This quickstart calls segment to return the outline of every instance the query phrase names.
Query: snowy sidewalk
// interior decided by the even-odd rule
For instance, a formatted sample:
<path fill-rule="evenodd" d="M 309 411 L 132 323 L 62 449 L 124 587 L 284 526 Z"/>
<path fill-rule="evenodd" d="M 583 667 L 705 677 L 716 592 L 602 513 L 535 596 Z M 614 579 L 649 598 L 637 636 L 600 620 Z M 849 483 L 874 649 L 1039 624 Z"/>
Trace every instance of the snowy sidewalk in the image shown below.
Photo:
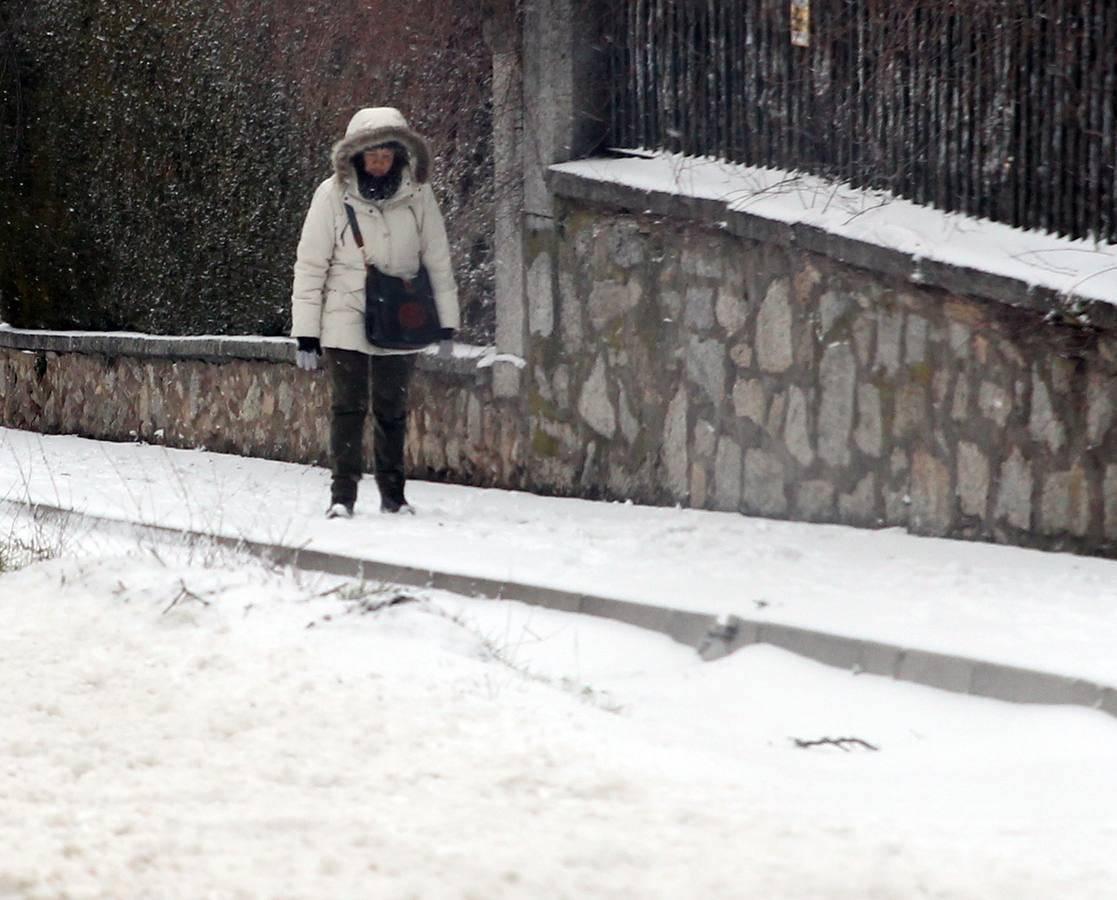
<path fill-rule="evenodd" d="M 1117 685 L 1117 562 L 982 544 L 919 538 L 895 530 L 873 531 L 752 519 L 733 514 L 538 497 L 520 493 L 412 481 L 407 490 L 420 515 L 394 518 L 377 514 L 370 480 L 354 521 L 324 520 L 329 475 L 323 469 L 195 451 L 101 442 L 0 428 L 0 500 L 41 503 L 108 518 L 197 531 L 499 581 L 516 582 L 720 616 L 730 615 Z"/>

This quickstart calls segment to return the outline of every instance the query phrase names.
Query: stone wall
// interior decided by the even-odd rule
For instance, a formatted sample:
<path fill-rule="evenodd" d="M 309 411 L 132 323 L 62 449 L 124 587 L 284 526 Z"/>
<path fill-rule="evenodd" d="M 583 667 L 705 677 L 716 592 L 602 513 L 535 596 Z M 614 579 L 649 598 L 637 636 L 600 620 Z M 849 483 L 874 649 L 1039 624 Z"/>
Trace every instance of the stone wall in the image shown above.
<path fill-rule="evenodd" d="M 154 339 L 136 335 L 70 335 L 2 330 L 0 340 L 0 425 L 51 433 L 65 433 L 118 441 L 136 440 L 183 448 L 195 448 L 325 466 L 328 458 L 329 385 L 324 372 L 306 373 L 293 366 L 293 342 L 263 339 Z M 415 376 L 407 446 L 409 469 L 417 476 L 453 478 L 475 484 L 510 484 L 523 476 L 518 413 L 507 414 L 491 396 L 485 359 L 461 357 L 447 363 L 424 355 Z M 371 470 L 371 425 L 366 430 L 366 467 Z"/>
<path fill-rule="evenodd" d="M 1117 345 L 1114 332 L 1055 322 L 1055 316 L 864 269 L 800 247 L 741 237 L 682 218 L 637 214 L 568 197 L 554 224 L 529 235 L 527 246 L 530 454 L 533 485 L 547 490 L 719 509 L 773 517 L 871 527 L 898 526 L 917 532 L 1110 554 L 1117 539 L 1117 438 L 1113 426 Z"/>

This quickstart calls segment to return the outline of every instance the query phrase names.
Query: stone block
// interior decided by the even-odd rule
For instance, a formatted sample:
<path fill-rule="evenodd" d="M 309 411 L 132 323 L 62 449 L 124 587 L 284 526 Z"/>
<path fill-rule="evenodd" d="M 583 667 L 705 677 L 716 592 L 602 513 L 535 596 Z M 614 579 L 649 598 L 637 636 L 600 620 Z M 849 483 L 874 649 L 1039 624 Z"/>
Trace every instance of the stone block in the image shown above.
<path fill-rule="evenodd" d="M 1069 471 L 1051 473 L 1043 481 L 1040 505 L 1040 518 L 1039 527 L 1042 532 L 1050 535 L 1066 533 L 1082 536 L 1087 532 L 1089 523 L 1089 499 L 1085 473 L 1079 466 Z"/>
<path fill-rule="evenodd" d="M 801 256 L 799 270 L 794 274 L 793 284 L 795 298 L 801 302 L 809 299 L 824 277 L 808 256 Z"/>
<path fill-rule="evenodd" d="M 570 372 L 569 367 L 565 364 L 561 364 L 555 367 L 553 378 L 553 387 L 554 401 L 559 409 L 564 411 L 570 409 Z"/>
<path fill-rule="evenodd" d="M 705 508 L 708 496 L 708 478 L 705 464 L 696 460 L 691 463 L 689 487 L 690 505 L 696 508 Z"/>
<path fill-rule="evenodd" d="M 945 412 L 944 408 L 950 391 L 950 387 L 954 372 L 949 368 L 942 368 L 934 370 L 931 382 L 932 413 L 937 421 L 940 417 L 939 410 Z"/>
<path fill-rule="evenodd" d="M 621 432 L 627 443 L 631 445 L 637 439 L 640 429 L 639 422 L 631 410 L 627 395 L 622 385 L 618 391 L 618 409 Z"/>
<path fill-rule="evenodd" d="M 823 354 L 820 369 L 821 402 L 819 410 L 818 433 L 818 453 L 825 461 L 833 465 L 847 465 L 850 460 L 850 443 L 854 411 L 856 366 L 852 351 L 848 344 L 840 343 L 829 346 Z"/>
<path fill-rule="evenodd" d="M 640 305 L 642 290 L 638 281 L 633 277 L 626 284 L 612 281 L 600 281 L 594 284 L 588 303 L 588 315 L 596 333 L 600 334 L 607 324 L 625 315 Z"/>
<path fill-rule="evenodd" d="M 685 387 L 680 387 L 668 406 L 664 424 L 664 433 L 662 450 L 665 479 L 665 485 L 671 497 L 678 501 L 685 500 L 688 494 L 688 471 L 689 467 L 688 450 L 688 400 Z"/>
<path fill-rule="evenodd" d="M 1066 430 L 1052 404 L 1049 392 L 1038 368 L 1033 371 L 1031 412 L 1028 425 L 1030 434 L 1037 443 L 1045 443 L 1052 453 L 1059 453 L 1066 440 Z"/>
<path fill-rule="evenodd" d="M 907 317 L 904 342 L 904 355 L 905 363 L 909 366 L 924 362 L 927 357 L 928 321 L 920 316 L 912 314 Z"/>
<path fill-rule="evenodd" d="M 565 350 L 571 353 L 579 352 L 583 343 L 584 330 L 582 316 L 583 305 L 576 293 L 574 278 L 569 271 L 560 270 L 558 278 L 559 286 L 558 308 L 560 336 Z"/>
<path fill-rule="evenodd" d="M 1013 405 L 1010 395 L 1001 386 L 989 381 L 983 381 L 979 389 L 978 400 L 979 409 L 983 415 L 991 420 L 999 427 L 1003 428 L 1007 421 Z"/>
<path fill-rule="evenodd" d="M 1090 447 L 1100 446 L 1108 436 L 1113 420 L 1113 377 L 1095 372 L 1090 375 L 1087 386 L 1087 436 Z"/>
<path fill-rule="evenodd" d="M 688 379 L 699 386 L 717 408 L 726 397 L 726 353 L 724 345 L 716 339 L 704 340 L 692 335 L 687 342 L 686 369 Z"/>
<path fill-rule="evenodd" d="M 756 347 L 758 363 L 764 371 L 779 373 L 787 371 L 793 364 L 792 316 L 788 282 L 784 279 L 776 279 L 769 287 L 758 313 L 756 331 Z"/>
<path fill-rule="evenodd" d="M 870 473 L 860 479 L 853 491 L 840 497 L 838 503 L 840 518 L 844 523 L 865 526 L 875 525 L 880 518 L 878 513 L 875 493 L 876 481 L 874 474 Z"/>
<path fill-rule="evenodd" d="M 682 256 L 681 267 L 684 274 L 701 278 L 720 280 L 723 273 L 723 267 L 719 249 L 714 243 L 710 242 L 699 246 L 692 244 L 686 247 Z"/>
<path fill-rule="evenodd" d="M 823 480 L 810 480 L 799 482 L 795 487 L 794 511 L 796 516 L 806 521 L 818 522 L 823 521 L 832 521 L 834 510 L 834 497 L 835 493 L 833 485 Z"/>
<path fill-rule="evenodd" d="M 590 374 L 583 386 L 578 404 L 578 411 L 583 420 L 596 432 L 606 438 L 611 438 L 616 430 L 616 414 L 608 394 L 608 376 L 605 362 L 602 357 L 598 357 Z"/>
<path fill-rule="evenodd" d="M 868 367 L 871 359 L 872 344 L 875 331 L 875 324 L 871 316 L 861 312 L 854 321 L 851 330 L 853 344 L 859 364 L 863 367 Z"/>
<path fill-rule="evenodd" d="M 714 484 L 713 499 L 715 508 L 723 510 L 738 510 L 741 500 L 742 452 L 740 447 L 735 441 L 723 437 L 718 441 L 714 469 Z"/>
<path fill-rule="evenodd" d="M 875 367 L 890 375 L 894 375 L 899 372 L 901 356 L 901 338 L 903 327 L 904 315 L 901 310 L 882 307 L 878 315 L 877 332 L 877 342 Z"/>
<path fill-rule="evenodd" d="M 685 297 L 684 320 L 686 326 L 690 331 L 707 332 L 714 326 L 714 288 L 703 285 L 691 285 L 686 288 Z"/>
<path fill-rule="evenodd" d="M 748 306 L 746 300 L 741 292 L 723 284 L 718 290 L 715 312 L 718 325 L 723 329 L 727 336 L 731 337 L 743 329 L 748 320 Z"/>
<path fill-rule="evenodd" d="M 1033 483 L 1031 463 L 1026 460 L 1017 446 L 1001 466 L 994 515 L 995 519 L 1003 521 L 1015 528 L 1023 530 L 1029 528 L 1031 521 L 1032 502 L 1031 498 Z"/>
<path fill-rule="evenodd" d="M 831 290 L 823 293 L 819 300 L 819 311 L 821 336 L 823 340 L 827 340 L 831 332 L 837 324 L 841 322 L 855 305 L 854 301 L 850 295 Z"/>
<path fill-rule="evenodd" d="M 751 345 L 747 343 L 739 343 L 731 348 L 730 353 L 730 358 L 738 368 L 746 369 L 752 366 L 753 358 L 753 349 Z"/>
<path fill-rule="evenodd" d="M 814 459 L 814 453 L 811 444 L 809 416 L 806 396 L 802 389 L 797 386 L 792 386 L 788 393 L 788 402 L 787 417 L 783 433 L 783 440 L 790 454 L 804 467 L 810 466 Z"/>
<path fill-rule="evenodd" d="M 611 229 L 603 242 L 605 252 L 612 263 L 622 270 L 632 269 L 640 266 L 646 261 L 646 239 L 638 231 L 634 222 L 624 222 Z"/>
<path fill-rule="evenodd" d="M 862 383 L 857 386 L 857 427 L 853 437 L 861 452 L 878 459 L 882 452 L 883 431 L 880 392 L 872 383 Z"/>
<path fill-rule="evenodd" d="M 953 519 L 953 509 L 950 473 L 946 465 L 928 453 L 916 452 L 913 456 L 910 488 L 911 506 L 909 521 L 911 528 L 917 533 L 927 535 L 943 535 L 949 532 Z"/>
<path fill-rule="evenodd" d="M 896 390 L 893 423 L 894 437 L 898 439 L 909 438 L 923 434 L 927 431 L 930 421 L 928 408 L 927 389 L 920 381 L 906 381 Z"/>
<path fill-rule="evenodd" d="M 962 512 L 967 515 L 981 517 L 985 517 L 990 484 L 990 467 L 987 458 L 977 445 L 964 441 L 959 443 L 957 463 L 957 490 Z"/>
<path fill-rule="evenodd" d="M 785 470 L 781 460 L 760 449 L 749 449 L 745 455 L 744 482 L 744 502 L 747 510 L 764 515 L 781 515 L 787 512 L 787 499 L 785 489 Z"/>
<path fill-rule="evenodd" d="M 1106 465 L 1102 487 L 1104 512 L 1104 529 L 1105 537 L 1110 540 L 1117 539 L 1117 464 Z"/>
<path fill-rule="evenodd" d="M 968 326 L 952 320 L 948 325 L 948 345 L 954 357 L 959 360 L 965 360 L 969 355 L 972 332 Z"/>
<path fill-rule="evenodd" d="M 786 392 L 776 391 L 773 396 L 769 408 L 766 422 L 764 427 L 767 433 L 777 440 L 781 437 L 783 431 L 788 401 Z"/>
<path fill-rule="evenodd" d="M 536 256 L 528 270 L 526 280 L 529 332 L 547 338 L 554 332 L 554 309 L 555 303 L 551 257 L 549 252 L 541 252 Z"/>
<path fill-rule="evenodd" d="M 711 461 L 714 457 L 718 434 L 716 429 L 710 422 L 700 418 L 695 424 L 692 447 L 694 458 L 705 462 Z"/>
<path fill-rule="evenodd" d="M 1071 360 L 1057 355 L 1050 358 L 1051 389 L 1057 397 L 1064 397 L 1070 392 L 1075 379 L 1075 365 Z"/>
<path fill-rule="evenodd" d="M 966 372 L 960 372 L 956 381 L 951 410 L 951 418 L 957 422 L 963 422 L 969 419 L 970 415 L 969 405 L 970 397 L 970 384 Z"/>
<path fill-rule="evenodd" d="M 684 309 L 683 296 L 681 293 L 675 290 L 661 288 L 659 294 L 660 304 L 662 309 L 663 317 L 666 322 L 676 322 L 681 321 Z"/>

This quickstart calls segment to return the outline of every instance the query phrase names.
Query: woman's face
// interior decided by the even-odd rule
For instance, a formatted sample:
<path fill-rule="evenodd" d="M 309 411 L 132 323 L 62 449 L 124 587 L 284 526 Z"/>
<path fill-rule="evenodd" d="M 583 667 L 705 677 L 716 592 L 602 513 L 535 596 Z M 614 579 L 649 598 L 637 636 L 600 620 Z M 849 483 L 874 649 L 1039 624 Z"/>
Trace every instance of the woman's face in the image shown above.
<path fill-rule="evenodd" d="M 394 151 L 389 148 L 378 148 L 363 151 L 363 166 L 367 173 L 376 177 L 382 177 L 388 174 L 391 169 L 395 159 Z"/>

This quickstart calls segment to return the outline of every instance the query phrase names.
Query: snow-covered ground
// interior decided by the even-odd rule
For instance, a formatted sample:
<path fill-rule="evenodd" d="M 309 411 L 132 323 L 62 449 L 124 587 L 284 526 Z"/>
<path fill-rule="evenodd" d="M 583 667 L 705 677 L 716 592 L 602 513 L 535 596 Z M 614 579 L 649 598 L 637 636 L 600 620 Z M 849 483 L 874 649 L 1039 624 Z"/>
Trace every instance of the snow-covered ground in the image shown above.
<path fill-rule="evenodd" d="M 1068 239 L 917 204 L 880 191 L 860 189 L 812 175 L 665 153 L 649 153 L 634 157 L 586 159 L 555 165 L 553 170 L 601 181 L 623 184 L 639 189 L 723 201 L 728 210 L 740 210 L 786 224 L 808 224 L 835 234 L 904 252 L 916 261 L 926 259 L 984 271 L 1051 289 L 1067 296 L 1114 302 L 1117 297 L 1117 245 L 1094 241 Z"/>
<path fill-rule="evenodd" d="M 59 555 L 0 575 L 0 893 L 2 898 L 690 898 L 1014 898 L 1110 898 L 1117 873 L 1117 720 L 1086 709 L 1018 706 L 840 672 L 759 646 L 710 664 L 665 638 L 627 626 L 518 605 L 277 570 L 225 550 L 119 537 L 77 520 L 36 525 L 27 511 L 0 506 L 0 546 L 52 549 Z M 141 503 L 152 491 L 140 453 L 116 484 Z M 802 748 L 794 742 L 845 737 L 872 744 Z M 83 473 L 112 464 L 91 444 Z M 79 473 L 56 460 L 51 467 L 60 487 Z M 317 512 L 319 497 L 305 495 L 301 504 Z"/>
<path fill-rule="evenodd" d="M 753 519 L 734 514 L 537 497 L 523 493 L 412 482 L 407 492 L 421 514 L 403 519 L 378 515 L 375 500 L 360 503 L 354 521 L 324 520 L 329 476 L 323 469 L 211 453 L 101 442 L 0 428 L 0 500 L 31 500 L 118 519 L 145 522 L 353 555 L 503 581 L 521 582 L 714 614 L 731 614 L 1117 684 L 1117 562 L 982 544 L 913 537 L 897 530 L 875 531 Z"/>

